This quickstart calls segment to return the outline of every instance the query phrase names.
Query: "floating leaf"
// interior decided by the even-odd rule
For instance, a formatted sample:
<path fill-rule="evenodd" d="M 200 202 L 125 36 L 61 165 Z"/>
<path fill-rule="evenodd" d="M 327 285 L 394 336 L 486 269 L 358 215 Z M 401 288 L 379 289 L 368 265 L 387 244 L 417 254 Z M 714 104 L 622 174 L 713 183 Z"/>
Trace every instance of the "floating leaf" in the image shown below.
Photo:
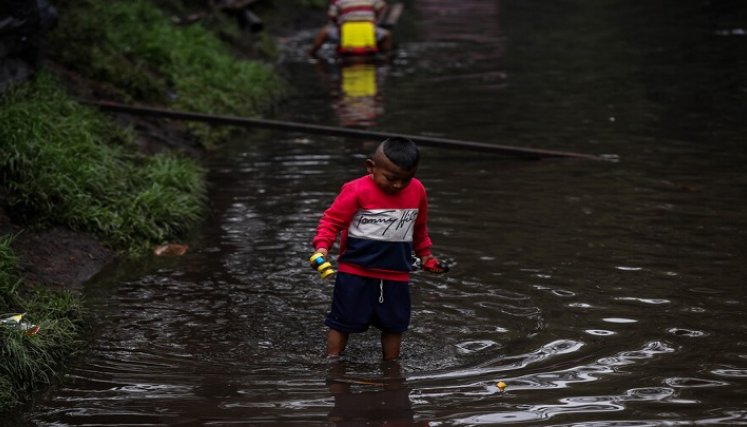
<path fill-rule="evenodd" d="M 166 244 L 158 246 L 154 249 L 154 254 L 157 256 L 181 256 L 185 254 L 189 246 L 184 244 L 168 243 L 170 244 Z"/>

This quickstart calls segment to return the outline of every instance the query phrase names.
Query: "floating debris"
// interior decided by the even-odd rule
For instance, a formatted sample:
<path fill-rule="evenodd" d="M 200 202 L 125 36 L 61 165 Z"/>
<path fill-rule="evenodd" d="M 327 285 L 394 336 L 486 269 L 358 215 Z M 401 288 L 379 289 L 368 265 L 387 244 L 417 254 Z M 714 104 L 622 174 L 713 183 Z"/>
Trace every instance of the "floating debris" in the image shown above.
<path fill-rule="evenodd" d="M 26 315 L 26 313 L 15 313 L 13 314 L 7 314 L 0 318 L 0 325 L 14 329 L 19 329 L 23 331 L 26 336 L 32 336 L 37 334 L 40 330 L 40 326 L 22 320 Z"/>
<path fill-rule="evenodd" d="M 157 256 L 180 256 L 184 255 L 187 251 L 188 245 L 183 244 L 169 243 L 171 244 L 166 244 L 155 247 L 153 252 Z"/>
<path fill-rule="evenodd" d="M 6 314 L 4 318 L 0 319 L 0 324 L 9 325 L 18 324 L 22 319 L 25 315 L 27 313 L 18 313 L 14 314 L 9 314 L 11 315 Z"/>

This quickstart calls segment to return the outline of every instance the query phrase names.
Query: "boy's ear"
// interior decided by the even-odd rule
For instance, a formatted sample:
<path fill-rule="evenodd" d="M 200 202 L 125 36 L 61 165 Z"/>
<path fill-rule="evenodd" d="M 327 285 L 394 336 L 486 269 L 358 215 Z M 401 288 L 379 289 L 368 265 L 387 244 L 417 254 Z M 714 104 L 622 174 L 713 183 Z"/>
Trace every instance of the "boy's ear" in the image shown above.
<path fill-rule="evenodd" d="M 368 174 L 373 173 L 373 169 L 375 166 L 375 162 L 370 158 L 368 159 L 367 159 L 365 163 Z"/>

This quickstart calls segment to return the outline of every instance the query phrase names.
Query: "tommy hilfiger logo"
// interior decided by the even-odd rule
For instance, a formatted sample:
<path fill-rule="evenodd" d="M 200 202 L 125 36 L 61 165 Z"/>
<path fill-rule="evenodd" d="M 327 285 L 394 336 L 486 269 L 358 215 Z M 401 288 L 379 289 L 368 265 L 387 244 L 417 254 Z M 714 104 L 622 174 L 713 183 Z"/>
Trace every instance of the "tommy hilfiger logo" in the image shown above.
<path fill-rule="evenodd" d="M 412 241 L 412 235 L 413 227 L 418 215 L 418 209 L 379 209 L 377 210 L 362 210 L 358 211 L 350 225 L 348 232 L 350 236 L 377 240 L 394 241 Z"/>

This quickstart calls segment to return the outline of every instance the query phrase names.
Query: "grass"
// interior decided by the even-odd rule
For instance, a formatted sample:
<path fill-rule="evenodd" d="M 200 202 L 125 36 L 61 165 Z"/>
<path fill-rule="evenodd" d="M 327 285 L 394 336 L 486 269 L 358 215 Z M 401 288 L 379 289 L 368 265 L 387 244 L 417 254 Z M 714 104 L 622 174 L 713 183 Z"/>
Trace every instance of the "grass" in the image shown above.
<path fill-rule="evenodd" d="M 20 282 L 16 275 L 17 260 L 10 247 L 11 238 L 6 236 L 0 239 L 0 318 L 5 318 L 4 313 L 27 313 L 26 319 L 41 327 L 40 331 L 32 336 L 27 336 L 23 330 L 0 324 L 0 405 L 0 412 L 7 411 L 15 406 L 25 397 L 37 390 L 52 383 L 61 364 L 80 348 L 79 336 L 84 324 L 85 311 L 81 305 L 79 297 L 67 291 L 25 290 L 22 296 L 18 288 Z"/>
<path fill-rule="evenodd" d="M 199 220 L 204 209 L 205 195 L 204 171 L 191 160 L 165 155 L 145 157 L 134 154 L 133 135 L 115 126 L 99 113 L 73 101 L 49 74 L 41 74 L 34 82 L 16 88 L 0 100 L 0 139 L 4 142 L 0 149 L 0 187 L 6 188 L 8 209 L 24 222 L 33 225 L 62 224 L 74 230 L 91 232 L 115 249 L 137 252 L 152 244 L 161 243 L 186 231 Z"/>
<path fill-rule="evenodd" d="M 127 102 L 136 101 L 165 104 L 173 108 L 205 113 L 256 116 L 273 104 L 283 94 L 282 85 L 271 68 L 260 62 L 240 59 L 210 31 L 198 24 L 175 26 L 165 14 L 150 2 L 143 0 L 104 1 L 100 0 L 82 0 L 68 3 L 61 9 L 59 27 L 49 36 L 55 58 L 67 67 L 91 79 L 107 82 L 111 95 Z M 200 138 L 211 142 L 226 137 L 225 128 L 214 128 L 193 124 L 193 128 Z M 64 46 L 86 46 L 86 49 L 65 49 Z"/>

